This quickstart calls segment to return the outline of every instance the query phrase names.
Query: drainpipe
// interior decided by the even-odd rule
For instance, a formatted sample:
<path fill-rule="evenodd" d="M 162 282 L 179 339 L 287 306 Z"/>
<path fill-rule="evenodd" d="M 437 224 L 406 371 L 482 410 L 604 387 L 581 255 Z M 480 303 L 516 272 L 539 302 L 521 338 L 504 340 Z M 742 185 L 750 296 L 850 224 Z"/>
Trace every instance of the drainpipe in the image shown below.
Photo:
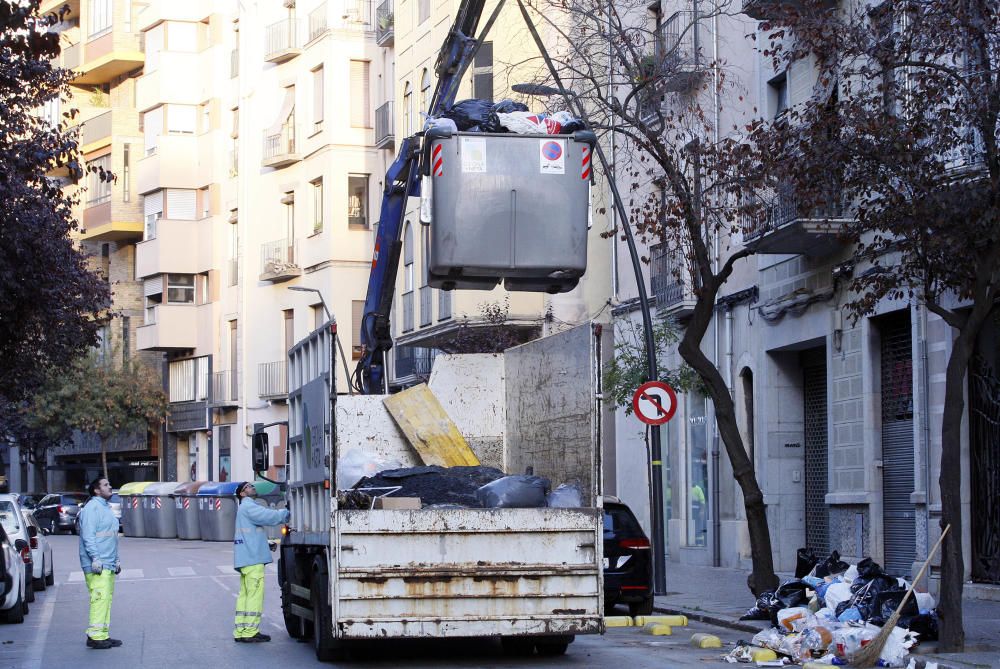
<path fill-rule="evenodd" d="M 619 300 L 619 292 L 620 288 L 619 277 L 618 244 L 618 235 L 616 230 L 617 222 L 617 207 L 611 206 L 611 230 L 616 231 L 612 239 L 611 267 L 612 299 L 616 304 Z M 607 94 L 609 99 L 614 95 L 614 63 L 613 46 L 609 41 L 608 50 L 608 69 L 609 73 Z M 611 118 L 610 147 L 610 163 L 616 171 L 616 148 L 615 125 L 615 117 L 612 113 Z M 609 8 L 608 17 L 609 34 L 612 34 L 612 17 Z"/>
<path fill-rule="evenodd" d="M 713 483 L 711 496 L 712 516 L 713 548 L 712 552 L 713 566 L 717 567 L 721 566 L 721 532 L 720 447 L 721 435 L 716 418 L 712 450 L 712 479 Z M 713 92 L 714 140 L 717 145 L 720 138 L 719 124 L 720 120 L 720 113 L 718 55 L 718 19 L 717 15 L 712 18 L 713 44 Z M 726 366 L 724 374 L 728 391 L 732 393 L 731 365 L 732 351 L 732 322 L 731 306 L 727 306 L 726 316 L 727 338 Z M 714 361 L 717 367 L 721 360 L 720 349 L 720 328 L 719 317 L 714 315 Z M 714 271 L 718 271 L 721 260 L 721 235 L 717 232 L 714 237 Z M 697 2 L 694 6 L 696 60 L 698 57 L 698 21 Z"/>

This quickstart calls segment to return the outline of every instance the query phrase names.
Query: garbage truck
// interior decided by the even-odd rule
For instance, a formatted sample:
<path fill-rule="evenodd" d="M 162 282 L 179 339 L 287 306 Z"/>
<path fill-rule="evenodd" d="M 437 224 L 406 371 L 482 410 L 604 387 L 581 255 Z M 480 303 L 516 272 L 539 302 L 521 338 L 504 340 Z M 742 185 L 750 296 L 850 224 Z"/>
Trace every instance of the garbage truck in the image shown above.
<path fill-rule="evenodd" d="M 371 460 L 404 467 L 422 465 L 418 454 L 385 406 L 386 395 L 338 394 L 335 382 L 336 323 L 332 320 L 293 346 L 288 355 L 289 413 L 286 502 L 291 514 L 280 543 L 277 570 L 284 621 L 290 637 L 312 639 L 318 659 L 326 661 L 357 648 L 359 640 L 443 637 L 498 637 L 507 652 L 563 654 L 576 635 L 603 633 L 601 464 L 602 412 L 600 389 L 602 357 L 610 350 L 601 326 L 589 323 L 494 354 L 443 355 L 437 358 L 427 386 L 480 461 L 510 474 L 530 472 L 557 484 L 571 482 L 581 490 L 579 508 L 465 508 L 452 505 L 410 508 L 340 508 L 337 464 L 358 451 Z M 253 437 L 254 468 L 265 471 L 269 463 L 266 432 Z"/>

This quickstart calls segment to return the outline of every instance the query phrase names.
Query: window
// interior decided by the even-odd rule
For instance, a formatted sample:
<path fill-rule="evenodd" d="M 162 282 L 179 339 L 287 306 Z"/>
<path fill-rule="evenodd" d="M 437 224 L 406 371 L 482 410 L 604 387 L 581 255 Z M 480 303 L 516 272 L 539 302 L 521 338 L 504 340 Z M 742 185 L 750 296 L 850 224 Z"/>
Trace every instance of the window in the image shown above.
<path fill-rule="evenodd" d="M 352 60 L 350 64 L 350 99 L 351 127 L 371 128 L 371 107 L 369 87 L 369 62 Z"/>
<path fill-rule="evenodd" d="M 325 313 L 322 304 L 316 304 L 311 306 L 313 317 L 313 329 L 319 329 L 326 322 Z"/>
<path fill-rule="evenodd" d="M 475 56 L 473 64 L 473 97 L 478 99 L 489 100 L 493 100 L 493 45 L 492 41 L 485 41 Z"/>
<path fill-rule="evenodd" d="M 93 39 L 111 30 L 113 19 L 113 0 L 90 0 L 89 7 L 89 38 Z"/>
<path fill-rule="evenodd" d="M 312 189 L 313 211 L 313 234 L 322 232 L 323 228 L 323 180 L 320 178 L 311 182 Z"/>
<path fill-rule="evenodd" d="M 769 99 L 772 105 L 773 113 L 773 117 L 777 118 L 788 108 L 787 71 L 780 74 L 768 82 L 769 92 Z"/>
<path fill-rule="evenodd" d="M 187 52 L 192 53 L 198 51 L 198 42 L 199 24 L 188 22 L 166 22 L 166 35 L 167 39 L 166 50 L 173 52 Z"/>
<path fill-rule="evenodd" d="M 348 219 L 349 227 L 362 228 L 368 228 L 368 175 L 364 174 L 351 174 L 348 178 Z"/>
<path fill-rule="evenodd" d="M 164 49 L 165 23 L 162 23 L 147 31 L 143 32 L 145 58 L 144 71 L 148 73 L 155 71 L 158 67 L 161 53 Z"/>
<path fill-rule="evenodd" d="M 199 219 L 209 218 L 211 211 L 211 195 L 208 187 L 204 187 L 197 192 L 197 196 L 199 205 Z"/>
<path fill-rule="evenodd" d="M 195 301 L 195 279 L 194 275 L 182 274 L 167 274 L 167 302 L 172 303 L 193 304 Z"/>
<path fill-rule="evenodd" d="M 414 261 L 413 242 L 412 225 L 407 224 L 404 233 L 403 247 L 404 263 L 404 283 L 403 290 L 405 293 L 412 292 L 414 288 L 414 271 L 413 267 Z"/>
<path fill-rule="evenodd" d="M 144 240 L 156 239 L 157 229 L 157 222 L 163 217 L 163 190 L 158 190 L 143 196 L 143 202 L 145 223 L 144 236 Z"/>
<path fill-rule="evenodd" d="M 198 191 L 191 189 L 166 189 L 166 204 L 164 216 L 170 220 L 197 220 L 197 199 Z"/>
<path fill-rule="evenodd" d="M 313 71 L 313 129 L 317 132 L 321 130 L 324 117 L 324 69 L 320 67 Z"/>
<path fill-rule="evenodd" d="M 199 106 L 200 118 L 200 127 L 199 132 L 204 133 L 209 132 L 212 128 L 212 118 L 211 103 L 207 102 Z"/>
<path fill-rule="evenodd" d="M 208 396 L 208 380 L 209 359 L 206 355 L 202 357 L 170 362 L 169 367 L 169 402 L 199 401 L 206 400 Z"/>
<path fill-rule="evenodd" d="M 431 78 L 428 70 L 424 69 L 422 73 L 420 92 L 418 107 L 418 114 L 422 112 L 426 113 L 429 109 L 429 104 L 431 84 Z"/>
<path fill-rule="evenodd" d="M 191 105 L 172 105 L 167 105 L 166 128 L 168 134 L 181 135 L 195 134 L 197 130 L 198 107 Z"/>
<path fill-rule="evenodd" d="M 419 0 L 418 11 L 418 25 L 425 21 L 429 18 L 430 10 L 430 0 Z"/>
<path fill-rule="evenodd" d="M 352 359 L 359 359 L 362 354 L 362 344 L 361 335 L 365 306 L 365 300 L 352 300 Z"/>
<path fill-rule="evenodd" d="M 295 213 L 294 192 L 287 192 L 281 200 L 285 207 L 286 229 L 286 239 L 290 247 L 295 237 Z"/>
<path fill-rule="evenodd" d="M 87 162 L 88 173 L 87 178 L 88 183 L 87 206 L 96 206 L 110 201 L 112 184 L 110 180 L 111 156 L 105 155 Z"/>
<path fill-rule="evenodd" d="M 412 134 L 412 118 L 413 112 L 412 87 L 410 83 L 406 82 L 404 86 L 403 101 L 403 130 L 406 137 Z"/>
<path fill-rule="evenodd" d="M 145 150 L 145 155 L 152 155 L 157 149 L 159 138 L 163 131 L 164 107 L 161 106 L 143 113 L 143 126 Z"/>
<path fill-rule="evenodd" d="M 687 546 L 703 546 L 707 545 L 709 485 L 708 472 L 708 398 L 696 393 L 689 393 L 687 405 L 688 436 L 687 469 L 688 489 Z"/>
<path fill-rule="evenodd" d="M 130 160 L 131 154 L 131 144 L 125 143 L 123 147 L 123 179 L 122 183 L 123 191 L 122 195 L 124 202 L 130 202 L 131 200 L 130 190 L 131 170 Z"/>
<path fill-rule="evenodd" d="M 284 350 L 286 351 L 290 350 L 295 343 L 294 330 L 294 309 L 288 309 L 283 311 L 283 320 L 284 326 L 283 330 L 284 336 Z"/>

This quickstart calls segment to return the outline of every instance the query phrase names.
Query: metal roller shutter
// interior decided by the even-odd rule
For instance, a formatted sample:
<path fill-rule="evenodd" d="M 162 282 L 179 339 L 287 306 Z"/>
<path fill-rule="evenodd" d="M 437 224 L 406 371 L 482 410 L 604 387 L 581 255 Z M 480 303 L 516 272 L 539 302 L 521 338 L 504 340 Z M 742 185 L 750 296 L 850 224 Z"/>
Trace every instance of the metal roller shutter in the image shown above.
<path fill-rule="evenodd" d="M 830 551 L 829 526 L 829 512 L 825 499 L 828 489 L 828 419 L 826 354 L 824 349 L 802 353 L 804 410 L 805 514 L 806 546 L 818 556 L 827 556 Z"/>
<path fill-rule="evenodd" d="M 910 321 L 907 313 L 904 318 L 895 319 L 882 328 L 881 365 L 883 526 L 884 568 L 891 575 L 909 577 L 916 557 L 915 528 L 916 512 L 910 498 L 914 490 L 914 462 L 912 352 Z"/>

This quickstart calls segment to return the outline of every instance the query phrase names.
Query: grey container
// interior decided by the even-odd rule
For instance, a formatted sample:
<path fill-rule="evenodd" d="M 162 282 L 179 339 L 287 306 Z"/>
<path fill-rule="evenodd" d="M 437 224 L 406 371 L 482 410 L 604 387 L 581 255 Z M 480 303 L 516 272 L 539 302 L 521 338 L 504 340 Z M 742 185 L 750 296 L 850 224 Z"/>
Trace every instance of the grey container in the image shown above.
<path fill-rule="evenodd" d="M 556 293 L 572 290 L 586 270 L 588 230 L 590 215 L 591 153 L 597 137 L 587 130 L 570 135 L 537 135 L 457 133 L 432 128 L 426 135 L 424 163 L 431 182 L 431 214 L 429 242 L 429 285 L 440 288 L 470 288 L 491 289 L 502 279 L 507 289 Z"/>
<path fill-rule="evenodd" d="M 173 493 L 175 512 L 176 535 L 179 539 L 192 540 L 201 538 L 200 523 L 199 519 L 197 493 L 200 488 L 208 482 L 203 481 L 180 483 L 175 489 Z"/>
<path fill-rule="evenodd" d="M 175 504 L 172 495 L 178 485 L 178 481 L 155 483 L 146 488 L 139 496 L 144 523 L 145 536 L 151 538 L 176 538 L 177 532 L 175 514 Z"/>
<path fill-rule="evenodd" d="M 141 506 L 141 495 L 147 487 L 153 484 L 152 482 L 131 482 L 122 486 L 119 490 L 122 514 L 121 521 L 124 534 L 129 537 L 146 537 L 144 518 Z"/>
<path fill-rule="evenodd" d="M 197 496 L 199 522 L 201 538 L 208 541 L 232 541 L 235 536 L 235 524 L 237 508 L 236 489 L 240 482 L 206 482 L 198 491 Z"/>

